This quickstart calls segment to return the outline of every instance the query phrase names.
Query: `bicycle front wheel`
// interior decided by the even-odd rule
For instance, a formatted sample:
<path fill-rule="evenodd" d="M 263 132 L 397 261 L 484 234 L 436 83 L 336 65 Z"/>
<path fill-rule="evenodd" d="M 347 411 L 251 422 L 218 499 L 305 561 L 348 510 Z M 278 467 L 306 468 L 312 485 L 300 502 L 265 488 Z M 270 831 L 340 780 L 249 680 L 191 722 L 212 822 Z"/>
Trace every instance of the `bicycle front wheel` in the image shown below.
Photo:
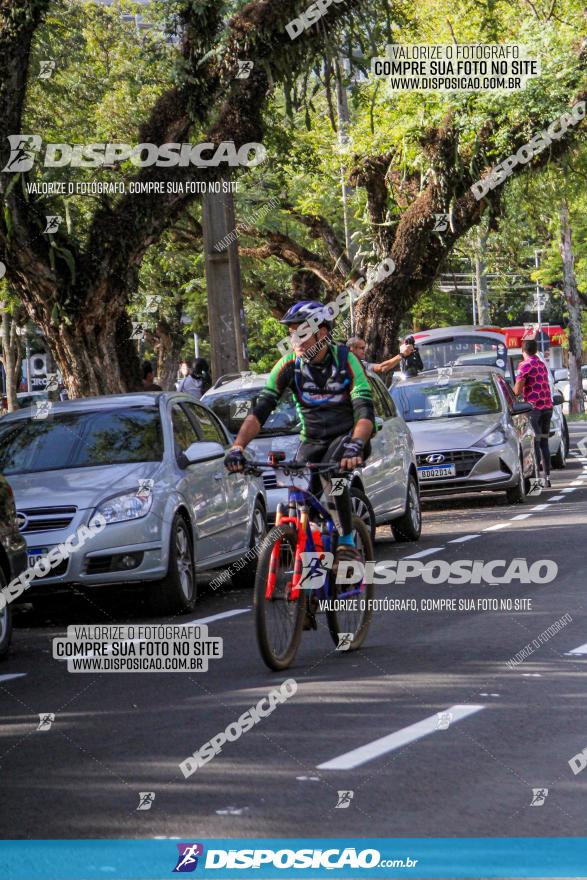
<path fill-rule="evenodd" d="M 360 586 L 336 584 L 331 577 L 330 599 L 339 601 L 329 603 L 338 607 L 327 611 L 327 618 L 329 630 L 335 645 L 343 650 L 357 650 L 363 643 L 368 631 L 372 616 L 371 601 L 374 594 L 373 582 Z M 355 545 L 361 554 L 363 563 L 372 562 L 374 555 L 370 532 L 361 518 L 354 514 L 353 519 L 353 533 Z M 346 643 L 347 648 L 341 648 Z"/>
<path fill-rule="evenodd" d="M 296 530 L 291 526 L 283 526 L 281 537 L 271 544 L 265 546 L 259 557 L 255 585 L 254 603 L 257 638 L 261 655 L 267 666 L 274 670 L 287 669 L 294 659 L 300 642 L 305 614 L 305 592 L 300 590 L 297 600 L 291 600 L 291 595 L 297 539 Z M 279 553 L 275 570 L 271 573 L 271 559 L 273 548 L 279 544 Z M 274 584 L 269 597 L 267 595 L 270 574 L 275 576 Z"/>

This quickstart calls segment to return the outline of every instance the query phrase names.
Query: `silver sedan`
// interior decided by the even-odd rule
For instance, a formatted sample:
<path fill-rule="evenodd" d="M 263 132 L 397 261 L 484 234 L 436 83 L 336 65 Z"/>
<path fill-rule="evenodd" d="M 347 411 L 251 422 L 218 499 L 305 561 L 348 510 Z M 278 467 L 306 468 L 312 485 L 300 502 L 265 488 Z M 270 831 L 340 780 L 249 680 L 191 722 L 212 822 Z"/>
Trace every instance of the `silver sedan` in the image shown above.
<path fill-rule="evenodd" d="M 533 430 L 528 415 L 532 406 L 516 401 L 501 371 L 487 367 L 455 367 L 428 371 L 393 385 L 392 396 L 408 424 L 413 436 L 417 455 L 419 479 L 422 491 L 434 494 L 479 491 L 505 491 L 510 503 L 522 503 L 533 489 L 537 472 Z"/>
<path fill-rule="evenodd" d="M 32 580 L 26 596 L 46 595 L 49 589 L 68 585 L 147 584 L 154 612 L 173 613 L 192 610 L 196 597 L 196 571 L 226 566 L 253 547 L 265 534 L 266 510 L 265 490 L 261 478 L 229 474 L 222 464 L 229 438 L 218 418 L 189 395 L 176 393 L 140 393 L 63 402 L 46 410 L 30 409 L 8 415 L 0 421 L 0 469 L 9 479 L 15 495 L 20 532 L 26 540 L 29 566 L 46 557 L 53 561 L 50 573 Z M 74 550 L 60 562 L 60 546 L 94 521 L 99 513 L 106 525 L 87 542 L 69 541 Z M 255 561 L 250 561 L 235 575 L 244 585 L 252 582 Z"/>

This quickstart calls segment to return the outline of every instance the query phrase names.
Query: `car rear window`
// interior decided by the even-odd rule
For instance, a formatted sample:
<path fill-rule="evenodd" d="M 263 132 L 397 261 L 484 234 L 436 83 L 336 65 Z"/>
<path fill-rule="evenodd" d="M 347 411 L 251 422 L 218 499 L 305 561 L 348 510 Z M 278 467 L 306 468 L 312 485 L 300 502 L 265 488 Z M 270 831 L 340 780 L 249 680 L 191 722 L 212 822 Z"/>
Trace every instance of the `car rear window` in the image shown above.
<path fill-rule="evenodd" d="M 6 475 L 106 465 L 161 461 L 163 454 L 163 442 L 160 415 L 157 407 L 129 407 L 118 409 L 49 414 L 45 419 L 26 418 L 0 424 L 0 472 Z"/>

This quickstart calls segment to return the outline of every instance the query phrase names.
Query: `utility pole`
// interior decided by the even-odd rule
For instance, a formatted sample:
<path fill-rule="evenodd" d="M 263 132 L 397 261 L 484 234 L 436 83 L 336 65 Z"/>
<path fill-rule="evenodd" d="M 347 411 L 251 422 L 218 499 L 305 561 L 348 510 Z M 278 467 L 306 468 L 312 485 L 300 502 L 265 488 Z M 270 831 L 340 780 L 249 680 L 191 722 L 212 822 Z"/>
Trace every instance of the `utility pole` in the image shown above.
<path fill-rule="evenodd" d="M 477 290 L 477 310 L 478 320 L 480 325 L 485 325 L 489 324 L 490 318 L 488 292 L 488 284 L 484 254 L 485 255 L 487 236 L 487 232 L 483 230 L 478 237 L 475 253 L 476 286 Z"/>
<path fill-rule="evenodd" d="M 542 294 L 538 280 L 536 282 L 536 306 L 538 326 L 538 331 L 539 335 L 541 352 L 544 359 L 544 339 L 542 329 L 542 309 L 543 305 L 542 300 Z M 539 269 L 539 251 L 535 249 L 535 267 Z"/>
<path fill-rule="evenodd" d="M 202 217 L 206 278 L 208 297 L 208 316 L 211 346 L 211 365 L 212 375 L 215 380 L 224 374 L 238 372 L 249 367 L 245 345 L 244 314 L 237 238 L 228 245 L 223 243 L 221 249 L 216 249 L 236 228 L 233 198 L 231 193 L 206 193 L 202 196 Z"/>

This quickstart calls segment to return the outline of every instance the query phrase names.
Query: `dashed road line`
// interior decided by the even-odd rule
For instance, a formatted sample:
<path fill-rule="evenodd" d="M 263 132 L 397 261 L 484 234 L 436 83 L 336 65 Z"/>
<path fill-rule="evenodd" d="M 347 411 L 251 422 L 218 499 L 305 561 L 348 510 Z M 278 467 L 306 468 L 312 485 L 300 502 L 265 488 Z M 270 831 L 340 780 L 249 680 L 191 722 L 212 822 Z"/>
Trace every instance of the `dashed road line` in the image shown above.
<path fill-rule="evenodd" d="M 8 674 L 0 675 L 0 683 L 2 682 L 24 677 L 28 674 L 26 673 L 16 673 L 12 674 Z"/>
<path fill-rule="evenodd" d="M 431 733 L 442 732 L 439 728 L 439 712 L 427 718 L 336 757 L 317 766 L 317 769 L 342 770 L 354 769 L 374 759 L 418 740 Z M 442 711 L 451 714 L 451 725 L 485 708 L 484 705 L 454 705 Z"/>
<path fill-rule="evenodd" d="M 220 613 L 206 617 L 193 620 L 185 623 L 181 623 L 182 626 L 191 626 L 207 624 L 218 620 L 232 617 L 251 611 L 250 607 L 240 609 L 236 609 Z"/>
<path fill-rule="evenodd" d="M 402 557 L 402 559 L 416 559 L 424 557 L 440 551 L 444 549 L 444 546 L 438 547 L 430 548 L 408 556 Z"/>
<path fill-rule="evenodd" d="M 524 520 L 528 518 L 533 514 L 530 513 L 526 513 L 524 514 L 520 514 L 513 517 L 512 517 L 510 521 L 517 521 Z"/>
<path fill-rule="evenodd" d="M 496 531 L 500 529 L 504 528 L 510 523 L 506 522 L 503 522 L 483 529 L 484 532 L 487 532 Z"/>
<path fill-rule="evenodd" d="M 555 495 L 557 496 L 552 496 L 549 500 L 549 502 L 564 500 L 565 495 Z"/>
<path fill-rule="evenodd" d="M 565 656 L 574 656 L 587 655 L 587 642 L 577 648 L 565 653 Z"/>
<path fill-rule="evenodd" d="M 461 543 L 480 537 L 480 533 L 476 534 L 470 534 L 448 541 L 448 543 Z"/>

